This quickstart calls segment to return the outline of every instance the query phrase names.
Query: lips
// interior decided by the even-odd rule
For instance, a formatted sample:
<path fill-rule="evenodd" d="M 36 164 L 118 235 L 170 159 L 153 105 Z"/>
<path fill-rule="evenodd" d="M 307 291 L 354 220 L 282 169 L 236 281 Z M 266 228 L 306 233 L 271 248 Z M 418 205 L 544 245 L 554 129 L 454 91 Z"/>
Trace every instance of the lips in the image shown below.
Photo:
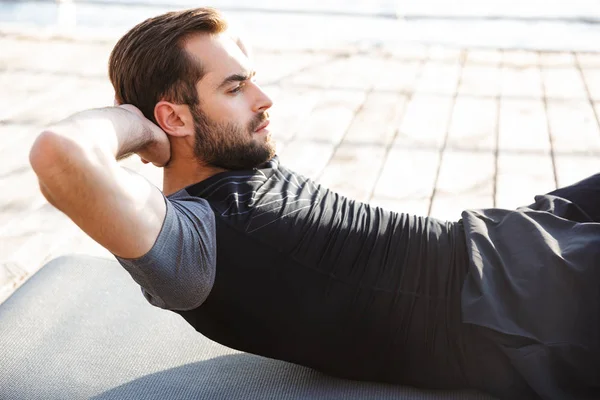
<path fill-rule="evenodd" d="M 257 132 L 261 130 L 266 128 L 269 124 L 271 122 L 267 119 L 256 128 L 255 132 Z"/>

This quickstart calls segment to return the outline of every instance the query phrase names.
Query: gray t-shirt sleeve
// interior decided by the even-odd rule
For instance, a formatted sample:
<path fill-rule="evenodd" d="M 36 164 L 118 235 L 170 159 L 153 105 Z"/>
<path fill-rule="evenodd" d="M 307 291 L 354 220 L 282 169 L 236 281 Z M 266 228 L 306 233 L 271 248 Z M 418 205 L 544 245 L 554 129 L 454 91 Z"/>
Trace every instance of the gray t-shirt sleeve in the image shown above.
<path fill-rule="evenodd" d="M 152 305 L 168 310 L 189 310 L 200 306 L 209 295 L 215 278 L 216 258 L 215 218 L 212 210 L 205 199 L 190 196 L 183 190 L 165 198 L 166 213 L 162 228 L 153 246 L 148 253 L 137 259 L 127 259 L 116 256 L 117 260 L 141 287 L 143 294 Z"/>

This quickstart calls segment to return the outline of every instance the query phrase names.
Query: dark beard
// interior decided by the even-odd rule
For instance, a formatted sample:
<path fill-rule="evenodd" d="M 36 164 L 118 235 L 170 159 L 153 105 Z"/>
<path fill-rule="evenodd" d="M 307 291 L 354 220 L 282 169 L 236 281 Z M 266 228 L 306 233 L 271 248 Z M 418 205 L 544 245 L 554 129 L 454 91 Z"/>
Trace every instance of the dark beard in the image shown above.
<path fill-rule="evenodd" d="M 201 110 L 191 107 L 195 128 L 195 154 L 198 159 L 209 165 L 229 170 L 240 170 L 256 168 L 272 158 L 275 154 L 274 144 L 269 139 L 262 143 L 252 139 L 252 134 L 268 116 L 265 112 L 257 114 L 246 129 L 233 123 L 221 124 L 211 121 Z"/>

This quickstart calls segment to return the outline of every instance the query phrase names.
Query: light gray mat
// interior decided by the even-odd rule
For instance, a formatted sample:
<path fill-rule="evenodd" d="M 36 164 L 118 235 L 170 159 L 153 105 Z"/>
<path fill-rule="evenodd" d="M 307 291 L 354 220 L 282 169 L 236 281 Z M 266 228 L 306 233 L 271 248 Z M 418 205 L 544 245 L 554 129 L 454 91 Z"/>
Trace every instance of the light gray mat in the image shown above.
<path fill-rule="evenodd" d="M 152 307 L 144 300 L 139 288 L 115 261 L 83 256 L 68 256 L 53 260 L 28 281 L 0 307 L 0 398 L 12 400 L 59 399 L 154 399 L 159 400 L 182 399 L 432 399 L 494 400 L 480 393 L 427 391 L 397 386 L 357 382 L 332 378 L 303 367 L 234 351 L 212 342 L 196 332 L 178 315 Z"/>

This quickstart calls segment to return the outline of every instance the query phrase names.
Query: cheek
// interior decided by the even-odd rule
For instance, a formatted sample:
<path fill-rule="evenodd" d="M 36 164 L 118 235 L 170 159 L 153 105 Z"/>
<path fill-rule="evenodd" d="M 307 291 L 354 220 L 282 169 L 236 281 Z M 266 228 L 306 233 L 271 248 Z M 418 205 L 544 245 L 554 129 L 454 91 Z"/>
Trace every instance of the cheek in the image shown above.
<path fill-rule="evenodd" d="M 224 123 L 247 124 L 253 117 L 252 109 L 249 103 L 246 99 L 242 92 L 239 94 L 234 96 L 228 95 L 221 96 L 218 102 L 215 102 L 211 109 L 214 120 Z"/>

